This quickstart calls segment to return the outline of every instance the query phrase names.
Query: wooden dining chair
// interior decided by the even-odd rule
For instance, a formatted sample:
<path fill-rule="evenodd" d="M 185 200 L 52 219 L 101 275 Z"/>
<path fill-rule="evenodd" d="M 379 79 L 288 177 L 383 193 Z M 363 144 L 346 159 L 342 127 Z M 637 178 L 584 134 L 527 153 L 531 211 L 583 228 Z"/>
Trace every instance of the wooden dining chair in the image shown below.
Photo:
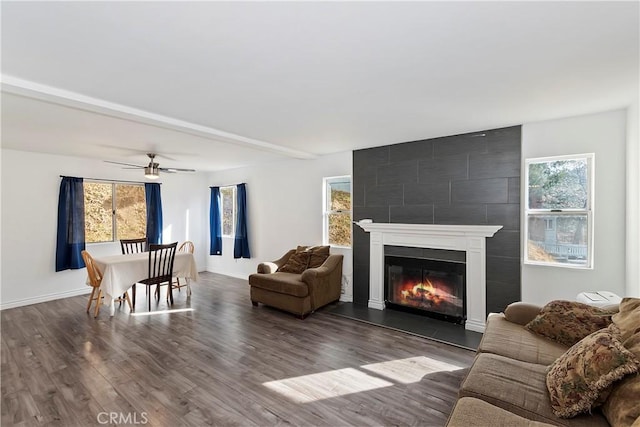
<path fill-rule="evenodd" d="M 92 288 L 86 311 L 89 312 L 92 302 L 96 300 L 96 304 L 94 312 L 94 317 L 98 316 L 103 296 L 102 290 L 100 288 L 102 280 L 102 274 L 98 268 L 92 256 L 84 249 L 81 254 L 86 266 L 90 284 L 91 284 Z M 133 311 L 133 307 L 127 291 L 122 297 L 117 299 L 113 302 L 126 301 L 128 304 L 131 311 Z"/>
<path fill-rule="evenodd" d="M 182 287 L 187 287 L 188 295 L 189 297 L 191 294 L 190 285 L 188 280 L 185 279 L 184 283 L 180 284 L 180 278 L 176 276 L 175 281 L 171 283 L 172 289 L 178 289 L 179 293 Z M 194 252 L 194 243 L 190 241 L 186 241 L 182 243 L 178 249 L 178 252 L 187 252 L 193 254 Z M 168 300 L 168 293 L 167 298 Z"/>
<path fill-rule="evenodd" d="M 96 301 L 94 317 L 97 317 L 99 313 L 102 297 L 102 292 L 100 288 L 102 280 L 102 275 L 95 264 L 92 256 L 84 249 L 81 254 L 87 269 L 87 272 L 92 289 L 87 306 L 87 313 L 89 313 L 92 302 Z"/>
<path fill-rule="evenodd" d="M 120 239 L 121 249 L 123 254 L 137 253 L 146 252 L 147 250 L 147 238 L 140 238 L 136 239 Z"/>
<path fill-rule="evenodd" d="M 176 249 L 177 249 L 177 242 L 169 244 L 150 244 L 148 254 L 148 277 L 137 282 L 137 284 L 142 284 L 148 287 L 155 285 L 158 288 L 163 285 L 167 285 L 170 303 L 173 304 L 172 286 L 171 286 Z M 150 312 L 151 310 L 151 291 L 147 288 L 148 304 Z"/>
<path fill-rule="evenodd" d="M 121 248 L 122 254 L 130 254 L 146 252 L 148 247 L 146 236 L 145 238 L 129 239 L 120 239 Z M 136 288 L 134 283 L 132 286 L 133 300 L 134 306 L 135 304 Z M 121 302 L 122 298 L 119 299 Z"/>

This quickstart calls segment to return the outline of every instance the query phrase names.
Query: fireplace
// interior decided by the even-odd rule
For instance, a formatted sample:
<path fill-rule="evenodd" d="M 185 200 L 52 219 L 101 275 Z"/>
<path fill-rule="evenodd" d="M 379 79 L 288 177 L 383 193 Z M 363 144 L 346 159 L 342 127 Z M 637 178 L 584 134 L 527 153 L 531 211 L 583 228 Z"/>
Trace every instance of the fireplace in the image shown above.
<path fill-rule="evenodd" d="M 465 254 L 466 271 L 465 276 L 466 316 L 464 324 L 466 329 L 484 333 L 486 314 L 486 239 L 491 237 L 503 227 L 499 225 L 462 225 L 376 223 L 365 219 L 355 223 L 370 234 L 370 260 L 369 293 L 368 308 L 382 310 L 386 308 L 384 301 L 384 268 L 385 246 L 397 246 L 419 248 L 427 248 L 460 252 Z"/>
<path fill-rule="evenodd" d="M 466 267 L 464 262 L 455 262 L 431 259 L 396 256 L 385 256 L 385 306 L 389 308 L 407 311 L 457 323 L 463 324 L 466 316 L 465 295 L 465 273 Z"/>

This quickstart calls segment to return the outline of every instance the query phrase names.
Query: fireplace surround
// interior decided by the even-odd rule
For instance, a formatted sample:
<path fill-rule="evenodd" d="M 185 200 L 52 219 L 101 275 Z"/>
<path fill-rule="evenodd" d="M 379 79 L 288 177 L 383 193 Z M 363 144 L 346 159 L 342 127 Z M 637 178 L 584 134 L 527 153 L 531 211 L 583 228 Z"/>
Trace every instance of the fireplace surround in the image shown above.
<path fill-rule="evenodd" d="M 455 323 L 463 324 L 466 316 L 465 295 L 465 263 L 410 256 L 400 256 L 388 255 L 385 247 L 385 307 L 420 314 Z"/>
<path fill-rule="evenodd" d="M 368 307 L 380 310 L 385 309 L 384 296 L 384 246 L 397 246 L 465 251 L 466 256 L 466 315 L 465 328 L 478 332 L 484 332 L 486 313 L 486 239 L 491 237 L 503 227 L 499 225 L 452 225 L 428 224 L 375 223 L 369 220 L 361 220 L 356 223 L 366 232 L 370 233 L 370 274 Z"/>

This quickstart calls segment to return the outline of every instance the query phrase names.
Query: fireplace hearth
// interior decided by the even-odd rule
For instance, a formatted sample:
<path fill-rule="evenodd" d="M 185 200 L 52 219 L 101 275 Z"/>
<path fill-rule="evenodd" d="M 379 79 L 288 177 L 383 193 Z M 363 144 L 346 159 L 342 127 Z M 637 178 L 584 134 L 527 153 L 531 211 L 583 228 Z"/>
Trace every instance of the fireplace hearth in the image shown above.
<path fill-rule="evenodd" d="M 406 311 L 456 323 L 463 324 L 466 316 L 465 293 L 465 263 L 444 261 L 432 259 L 392 256 L 385 256 L 385 304 L 387 308 Z"/>

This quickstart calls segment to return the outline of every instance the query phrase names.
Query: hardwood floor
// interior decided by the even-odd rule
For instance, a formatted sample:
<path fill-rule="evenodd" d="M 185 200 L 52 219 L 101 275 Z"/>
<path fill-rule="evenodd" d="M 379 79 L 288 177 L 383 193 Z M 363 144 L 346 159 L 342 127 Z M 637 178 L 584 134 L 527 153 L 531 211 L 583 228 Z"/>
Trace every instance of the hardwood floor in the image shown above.
<path fill-rule="evenodd" d="M 138 289 L 137 314 L 131 315 L 127 306 L 118 307 L 112 319 L 104 306 L 97 319 L 85 312 L 88 295 L 1 311 L 1 358 L 2 426 L 43 425 L 76 426 L 105 425 L 198 426 L 268 426 L 275 425 L 322 426 L 406 425 L 443 426 L 456 398 L 458 387 L 474 357 L 474 352 L 333 315 L 323 309 L 303 319 L 263 306 L 252 307 L 246 281 L 210 273 L 202 273 L 189 301 L 184 291 L 175 294 L 174 312 L 147 314 L 143 289 Z M 153 311 L 168 309 L 163 294 Z"/>

